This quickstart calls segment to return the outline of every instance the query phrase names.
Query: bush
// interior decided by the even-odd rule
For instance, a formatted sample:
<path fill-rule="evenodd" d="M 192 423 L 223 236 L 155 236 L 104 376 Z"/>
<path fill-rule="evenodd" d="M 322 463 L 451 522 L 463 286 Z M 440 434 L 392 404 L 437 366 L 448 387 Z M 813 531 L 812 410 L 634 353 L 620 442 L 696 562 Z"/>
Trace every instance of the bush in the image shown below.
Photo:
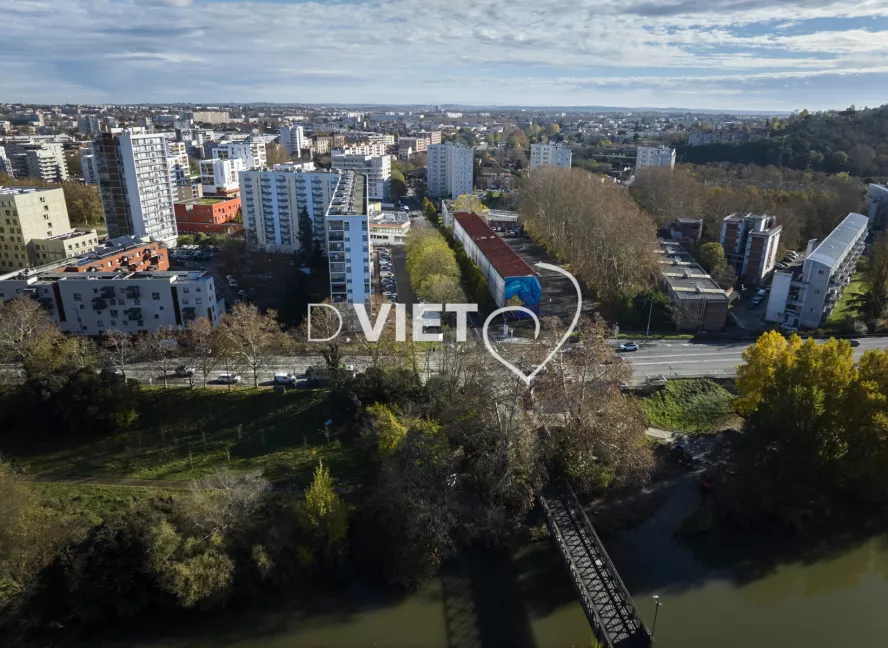
<path fill-rule="evenodd" d="M 695 433 L 712 431 L 726 425 L 734 418 L 733 395 L 713 381 L 702 379 L 698 380 L 670 380 L 664 389 L 640 401 L 646 414 L 650 425 L 674 432 Z"/>

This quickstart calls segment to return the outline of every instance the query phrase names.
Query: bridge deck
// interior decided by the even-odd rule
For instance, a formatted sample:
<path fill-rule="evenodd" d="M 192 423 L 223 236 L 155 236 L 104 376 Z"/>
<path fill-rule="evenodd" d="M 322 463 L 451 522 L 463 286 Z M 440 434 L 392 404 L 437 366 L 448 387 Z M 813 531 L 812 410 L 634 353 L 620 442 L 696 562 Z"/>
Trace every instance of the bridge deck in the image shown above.
<path fill-rule="evenodd" d="M 567 486 L 557 491 L 549 491 L 539 495 L 539 499 L 544 510 L 551 535 L 570 571 L 588 619 L 597 639 L 605 645 L 614 648 L 651 648 L 655 645 L 651 636 L 595 531 L 571 489 Z"/>

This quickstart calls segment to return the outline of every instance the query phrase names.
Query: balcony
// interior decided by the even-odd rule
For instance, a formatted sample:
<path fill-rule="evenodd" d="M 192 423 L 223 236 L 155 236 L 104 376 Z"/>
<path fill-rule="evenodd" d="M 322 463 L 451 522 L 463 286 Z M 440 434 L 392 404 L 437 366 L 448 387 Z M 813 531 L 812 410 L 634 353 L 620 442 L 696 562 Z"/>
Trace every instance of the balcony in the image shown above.
<path fill-rule="evenodd" d="M 124 311 L 125 315 L 126 315 L 128 320 L 132 321 L 141 320 L 142 318 L 142 308 L 132 308 Z"/>
<path fill-rule="evenodd" d="M 114 287 L 110 286 L 106 286 L 99 289 L 100 299 L 110 299 L 115 297 L 115 292 Z"/>
<path fill-rule="evenodd" d="M 104 310 L 108 308 L 108 302 L 101 298 L 94 298 L 92 301 L 92 309 L 95 311 L 100 311 Z"/>

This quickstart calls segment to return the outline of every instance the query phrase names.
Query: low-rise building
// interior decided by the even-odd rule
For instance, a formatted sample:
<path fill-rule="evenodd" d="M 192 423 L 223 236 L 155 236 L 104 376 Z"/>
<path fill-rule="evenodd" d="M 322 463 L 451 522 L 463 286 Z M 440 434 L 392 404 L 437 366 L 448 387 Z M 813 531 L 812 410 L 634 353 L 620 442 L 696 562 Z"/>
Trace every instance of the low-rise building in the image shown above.
<path fill-rule="evenodd" d="M 129 333 L 155 332 L 162 327 L 182 328 L 200 318 L 205 318 L 217 325 L 225 311 L 223 300 L 216 300 L 213 276 L 203 271 L 171 272 L 60 272 L 51 268 L 22 271 L 0 275 L 0 303 L 22 295 L 35 298 L 62 331 L 96 336 L 106 331 L 117 330 Z"/>
<path fill-rule="evenodd" d="M 120 272 L 165 271 L 169 269 L 169 259 L 168 250 L 160 242 L 147 240 L 131 236 L 123 236 L 107 240 L 95 246 L 93 250 L 57 262 L 55 272 Z"/>
<path fill-rule="evenodd" d="M 659 243 L 659 252 L 658 259 L 664 288 L 673 305 L 673 317 L 678 331 L 696 332 L 703 331 L 720 331 L 724 329 L 727 319 L 730 301 L 728 295 L 678 242 L 662 240 Z"/>
<path fill-rule="evenodd" d="M 372 245 L 404 245 L 411 226 L 409 217 L 405 214 L 397 212 L 382 212 L 372 216 L 369 223 L 370 241 Z"/>
<path fill-rule="evenodd" d="M 775 271 L 765 315 L 767 321 L 783 324 L 797 328 L 815 329 L 826 321 L 856 271 L 857 261 L 864 249 L 870 219 L 861 214 L 851 213 L 821 242 L 811 241 L 803 261 L 784 271 Z"/>
<path fill-rule="evenodd" d="M 700 240 L 702 236 L 703 220 L 699 219 L 678 218 L 672 226 L 671 235 L 673 239 L 683 244 L 693 244 Z"/>
<path fill-rule="evenodd" d="M 239 172 L 247 170 L 244 160 L 240 158 L 224 159 L 204 159 L 199 162 L 201 191 L 204 196 L 228 197 L 238 197 L 240 193 L 239 178 Z"/>
<path fill-rule="evenodd" d="M 186 233 L 214 233 L 231 234 L 243 229 L 242 225 L 234 222 L 241 209 L 241 198 L 225 198 L 205 197 L 196 200 L 175 203 L 174 207 L 178 231 Z"/>
<path fill-rule="evenodd" d="M 782 226 L 776 225 L 776 216 L 764 214 L 746 214 L 734 213 L 724 218 L 720 241 L 723 247 L 727 261 L 733 266 L 739 278 L 748 284 L 757 284 L 770 275 L 776 265 L 776 256 L 782 230 Z"/>
<path fill-rule="evenodd" d="M 98 236 L 96 230 L 85 228 L 78 228 L 71 231 L 44 238 L 34 238 L 27 244 L 32 267 L 82 255 L 95 250 L 98 245 Z"/>

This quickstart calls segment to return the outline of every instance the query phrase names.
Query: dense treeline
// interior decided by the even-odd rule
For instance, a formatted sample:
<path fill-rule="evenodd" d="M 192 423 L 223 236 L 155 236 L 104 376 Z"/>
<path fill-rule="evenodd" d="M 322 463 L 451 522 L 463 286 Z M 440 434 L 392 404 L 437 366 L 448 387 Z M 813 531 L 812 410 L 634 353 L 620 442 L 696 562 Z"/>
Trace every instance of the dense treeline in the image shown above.
<path fill-rule="evenodd" d="M 888 176 L 888 105 L 877 108 L 857 110 L 852 107 L 840 112 L 797 113 L 785 120 L 773 119 L 768 139 L 735 144 L 718 144 L 703 146 L 685 146 L 677 149 L 680 161 L 701 164 L 716 162 L 784 166 L 796 169 L 808 169 L 833 173 L 847 172 L 857 176 Z"/>

